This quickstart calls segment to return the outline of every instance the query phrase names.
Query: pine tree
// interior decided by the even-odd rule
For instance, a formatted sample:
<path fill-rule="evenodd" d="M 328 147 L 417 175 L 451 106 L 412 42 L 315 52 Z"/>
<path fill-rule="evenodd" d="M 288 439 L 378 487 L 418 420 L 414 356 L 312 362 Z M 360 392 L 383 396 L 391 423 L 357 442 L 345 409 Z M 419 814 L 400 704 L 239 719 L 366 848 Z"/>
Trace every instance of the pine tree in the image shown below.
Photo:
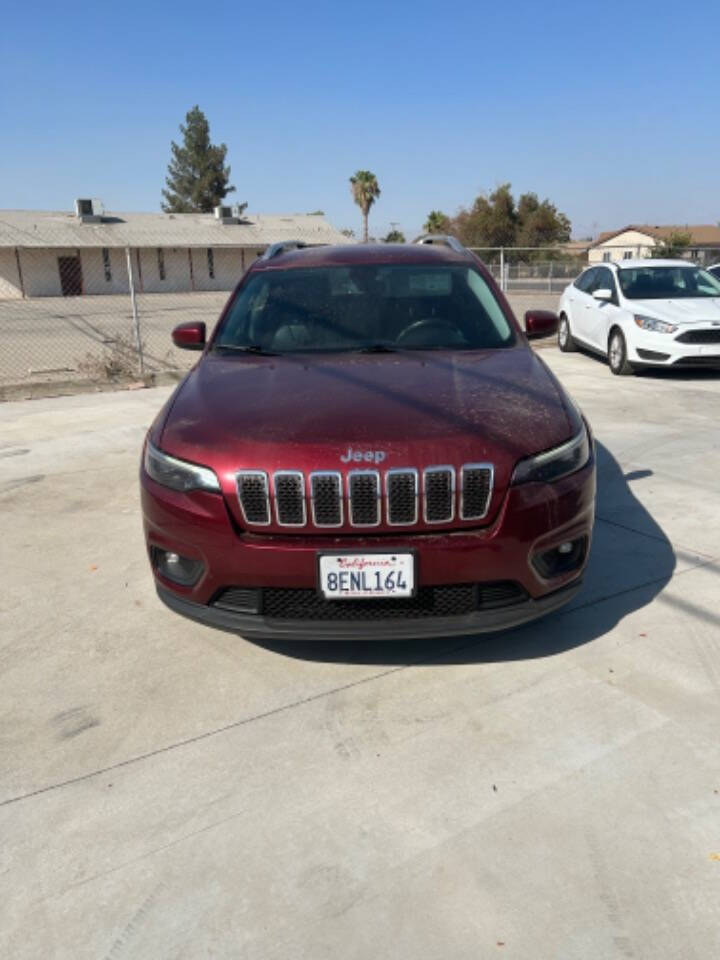
<path fill-rule="evenodd" d="M 229 184 L 230 167 L 225 165 L 227 149 L 226 144 L 214 145 L 210 142 L 209 122 L 197 104 L 186 115 L 186 124 L 179 125 L 183 138 L 183 146 L 171 142 L 172 158 L 168 166 L 167 188 L 162 191 L 165 201 L 162 205 L 163 211 L 173 213 L 211 212 L 235 187 Z"/>

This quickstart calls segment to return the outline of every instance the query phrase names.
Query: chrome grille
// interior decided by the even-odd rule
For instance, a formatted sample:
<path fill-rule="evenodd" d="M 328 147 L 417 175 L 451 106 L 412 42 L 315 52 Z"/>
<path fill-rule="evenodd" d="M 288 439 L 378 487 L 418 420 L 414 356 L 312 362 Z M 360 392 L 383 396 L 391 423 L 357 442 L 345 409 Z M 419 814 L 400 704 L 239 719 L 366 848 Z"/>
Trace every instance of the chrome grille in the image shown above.
<path fill-rule="evenodd" d="M 352 526 L 377 526 L 380 522 L 380 477 L 378 471 L 351 471 L 348 475 L 348 486 L 350 522 Z"/>
<path fill-rule="evenodd" d="M 455 470 L 451 467 L 442 466 L 427 468 L 424 472 L 424 518 L 427 523 L 438 523 L 451 521 L 454 516 Z"/>
<path fill-rule="evenodd" d="M 488 512 L 493 483 L 493 467 L 489 464 L 467 464 L 461 468 L 461 519 L 466 520 L 482 519 Z"/>
<path fill-rule="evenodd" d="M 489 514 L 494 482 L 493 464 L 471 463 L 460 467 L 458 485 L 454 466 L 435 466 L 426 468 L 420 477 L 419 471 L 411 467 L 389 469 L 383 474 L 376 470 L 351 470 L 345 480 L 339 471 L 319 471 L 308 474 L 307 480 L 301 471 L 286 470 L 276 471 L 271 478 L 262 470 L 240 470 L 236 476 L 238 498 L 244 522 L 252 526 L 269 526 L 273 515 L 279 526 L 302 528 L 311 525 L 318 529 L 342 527 L 346 522 L 350 527 L 365 528 L 377 527 L 384 522 L 391 526 L 414 526 L 421 519 L 428 524 L 448 524 L 458 516 L 461 521 L 480 521 Z"/>
<path fill-rule="evenodd" d="M 270 523 L 269 495 L 267 474 L 262 471 L 243 471 L 237 474 L 237 485 L 238 497 L 245 522 L 256 525 L 266 525 Z"/>
<path fill-rule="evenodd" d="M 276 513 L 278 524 L 285 526 L 304 526 L 306 522 L 304 479 L 302 472 L 286 471 L 277 471 L 273 478 Z"/>

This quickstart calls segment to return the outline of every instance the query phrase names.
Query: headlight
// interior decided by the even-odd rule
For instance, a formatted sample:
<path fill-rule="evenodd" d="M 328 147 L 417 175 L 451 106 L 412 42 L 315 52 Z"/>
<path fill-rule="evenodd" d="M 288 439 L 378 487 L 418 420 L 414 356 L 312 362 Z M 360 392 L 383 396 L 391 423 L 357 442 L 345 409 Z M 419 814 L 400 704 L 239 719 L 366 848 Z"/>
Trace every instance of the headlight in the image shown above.
<path fill-rule="evenodd" d="M 637 326 L 643 329 L 655 332 L 669 334 L 677 331 L 677 326 L 658 319 L 642 315 L 634 315 L 634 320 Z"/>
<path fill-rule="evenodd" d="M 159 484 L 183 492 L 199 489 L 220 492 L 220 486 L 217 476 L 211 469 L 171 457 L 155 447 L 148 441 L 146 445 L 144 461 L 144 468 L 148 475 Z"/>
<path fill-rule="evenodd" d="M 516 467 L 512 476 L 511 484 L 516 485 L 527 482 L 549 482 L 557 480 L 578 470 L 586 465 L 590 457 L 590 443 L 587 428 L 583 425 L 581 432 L 569 441 L 555 448 L 520 461 Z"/>

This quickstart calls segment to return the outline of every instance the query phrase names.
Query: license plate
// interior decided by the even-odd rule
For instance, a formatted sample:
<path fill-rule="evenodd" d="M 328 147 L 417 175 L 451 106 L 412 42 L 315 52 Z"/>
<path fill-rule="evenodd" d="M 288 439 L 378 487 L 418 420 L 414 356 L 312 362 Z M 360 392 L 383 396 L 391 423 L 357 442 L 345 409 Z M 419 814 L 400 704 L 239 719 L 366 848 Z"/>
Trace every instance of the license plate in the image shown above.
<path fill-rule="evenodd" d="M 322 595 L 328 599 L 347 599 L 409 597 L 415 593 L 415 567 L 413 553 L 371 553 L 367 554 L 320 554 L 319 559 L 319 584 Z"/>

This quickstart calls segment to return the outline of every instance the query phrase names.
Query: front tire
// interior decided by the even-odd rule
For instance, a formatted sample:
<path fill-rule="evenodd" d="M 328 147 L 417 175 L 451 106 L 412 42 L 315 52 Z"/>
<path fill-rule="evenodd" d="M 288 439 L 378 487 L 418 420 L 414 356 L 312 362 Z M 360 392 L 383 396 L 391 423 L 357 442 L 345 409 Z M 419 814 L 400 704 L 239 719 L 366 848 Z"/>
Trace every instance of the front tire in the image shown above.
<path fill-rule="evenodd" d="M 576 344 L 571 332 L 568 317 L 564 314 L 560 315 L 557 337 L 558 345 L 559 349 L 563 352 L 572 352 L 577 349 Z"/>
<path fill-rule="evenodd" d="M 621 330 L 616 328 L 611 333 L 608 344 L 608 362 L 612 373 L 619 376 L 633 375 L 634 371 L 632 366 L 627 359 L 627 348 L 625 338 Z"/>

